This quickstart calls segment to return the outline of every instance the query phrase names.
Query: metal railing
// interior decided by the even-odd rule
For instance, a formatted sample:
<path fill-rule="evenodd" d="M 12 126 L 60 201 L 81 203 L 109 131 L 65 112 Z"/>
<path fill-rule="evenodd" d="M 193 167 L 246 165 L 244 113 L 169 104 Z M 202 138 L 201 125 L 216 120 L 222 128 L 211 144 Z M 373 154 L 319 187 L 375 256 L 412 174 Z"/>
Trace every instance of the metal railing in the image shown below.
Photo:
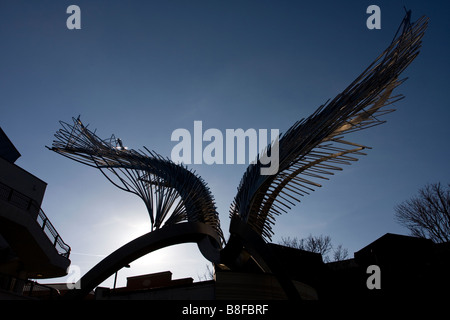
<path fill-rule="evenodd" d="M 46 285 L 40 284 L 34 281 L 26 280 L 25 283 L 23 290 L 22 295 L 39 299 L 43 299 L 45 300 L 52 299 L 56 299 L 60 297 L 60 292 L 56 289 Z"/>
<path fill-rule="evenodd" d="M 57 299 L 61 296 L 59 291 L 56 289 L 46 285 L 40 284 L 34 281 L 28 280 L 19 279 L 10 275 L 0 274 L 0 290 L 12 293 L 18 295 L 42 300 Z"/>
<path fill-rule="evenodd" d="M 58 233 L 36 201 L 14 189 L 0 182 L 0 198 L 17 207 L 23 209 L 29 213 L 32 218 L 36 220 L 36 221 L 59 254 L 60 255 L 66 258 L 69 258 L 71 248 L 62 239 Z"/>
<path fill-rule="evenodd" d="M 43 211 L 40 207 L 38 215 L 37 220 L 36 220 L 53 245 L 59 254 L 67 258 L 69 258 L 71 248 L 62 239 Z"/>

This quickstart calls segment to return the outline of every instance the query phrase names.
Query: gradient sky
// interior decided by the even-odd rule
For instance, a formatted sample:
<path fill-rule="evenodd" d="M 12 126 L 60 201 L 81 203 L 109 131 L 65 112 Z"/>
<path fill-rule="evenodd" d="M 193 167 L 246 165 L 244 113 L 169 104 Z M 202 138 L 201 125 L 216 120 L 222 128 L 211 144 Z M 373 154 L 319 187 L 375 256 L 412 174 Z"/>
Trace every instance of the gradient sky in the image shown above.
<path fill-rule="evenodd" d="M 334 245 L 342 244 L 351 254 L 386 233 L 409 234 L 394 219 L 394 206 L 414 195 L 419 188 L 430 182 L 449 182 L 449 110 L 450 4 L 446 1 L 255 1 L 10 1 L 0 0 L 0 125 L 22 155 L 17 164 L 48 183 L 43 209 L 62 237 L 72 248 L 71 261 L 83 274 L 115 249 L 149 230 L 151 221 L 141 200 L 114 187 L 97 170 L 84 166 L 48 151 L 61 120 L 68 122 L 78 116 L 102 137 L 107 138 L 113 133 L 130 148 L 138 149 L 145 146 L 167 157 L 176 143 L 169 139 L 176 128 L 185 128 L 193 132 L 194 120 L 203 120 L 203 128 L 232 129 L 264 128 L 285 131 L 297 120 L 308 116 L 319 106 L 346 88 L 390 43 L 404 14 L 403 5 L 412 10 L 413 20 L 424 14 L 431 18 L 420 55 L 402 76 L 410 78 L 396 91 L 407 97 L 395 105 L 397 112 L 385 116 L 386 124 L 347 136 L 349 140 L 373 147 L 361 160 L 339 172 L 287 214 L 277 218 L 273 242 L 279 242 L 282 236 L 305 238 L 309 235 L 329 235 Z M 127 276 L 171 270 L 174 278 L 203 276 L 208 263 L 192 243 L 149 254 L 119 272 L 118 286 L 124 285 Z M 228 210 L 246 165 L 203 165 L 189 165 L 206 180 L 216 200 L 224 234 L 228 235 Z M 66 29 L 67 7 L 76 3 L 81 9 L 81 30 Z M 368 30 L 366 8 L 375 3 L 381 8 L 381 30 Z M 102 285 L 112 286 L 112 277 Z M 49 282 L 65 282 L 64 277 Z"/>

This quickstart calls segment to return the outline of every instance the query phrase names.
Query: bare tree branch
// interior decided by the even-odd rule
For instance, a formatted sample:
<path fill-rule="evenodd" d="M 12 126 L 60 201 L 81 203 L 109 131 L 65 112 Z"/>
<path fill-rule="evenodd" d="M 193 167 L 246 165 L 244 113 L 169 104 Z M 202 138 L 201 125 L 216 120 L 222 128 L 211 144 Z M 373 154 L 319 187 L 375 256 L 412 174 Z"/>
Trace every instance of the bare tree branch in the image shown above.
<path fill-rule="evenodd" d="M 440 183 L 427 184 L 424 188 L 419 190 L 418 195 L 406 201 L 395 207 L 395 217 L 398 222 L 410 230 L 412 235 L 424 238 L 428 238 L 437 243 L 446 242 L 450 241 L 450 184 L 447 185 L 447 188 L 442 187 Z"/>
<path fill-rule="evenodd" d="M 340 261 L 344 260 L 348 258 L 348 251 L 349 250 L 345 249 L 341 244 L 337 246 L 336 249 L 333 250 L 333 255 L 334 261 Z"/>
<path fill-rule="evenodd" d="M 282 237 L 279 243 L 280 244 L 285 246 L 302 250 L 321 254 L 324 262 L 331 262 L 330 258 L 328 257 L 328 253 L 333 249 L 333 261 L 340 261 L 346 259 L 348 256 L 348 250 L 339 245 L 334 250 L 331 241 L 331 236 L 314 236 L 310 235 L 306 238 L 299 239 L 296 237 L 293 238 L 289 237 Z"/>

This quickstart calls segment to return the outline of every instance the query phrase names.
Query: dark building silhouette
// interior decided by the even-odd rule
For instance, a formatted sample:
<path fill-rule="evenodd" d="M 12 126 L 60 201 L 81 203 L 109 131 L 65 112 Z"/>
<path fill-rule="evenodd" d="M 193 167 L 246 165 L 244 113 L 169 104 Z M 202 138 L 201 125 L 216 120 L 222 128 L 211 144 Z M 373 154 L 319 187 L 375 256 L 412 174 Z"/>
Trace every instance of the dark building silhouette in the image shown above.
<path fill-rule="evenodd" d="M 450 243 L 435 243 L 427 239 L 388 233 L 353 254 L 355 258 L 347 260 L 328 264 L 330 284 L 325 291 L 328 298 L 343 299 L 378 299 L 383 300 L 410 299 L 435 299 L 450 296 L 447 289 L 450 284 Z M 366 269 L 371 265 L 379 266 L 381 289 L 368 289 L 366 282 L 370 275 Z"/>
<path fill-rule="evenodd" d="M 40 179 L 16 165 L 15 162 L 21 155 L 0 127 L 0 298 L 21 298 L 25 295 L 30 296 L 34 291 L 34 296 L 43 297 L 44 293 L 48 296 L 55 295 L 54 290 L 28 280 L 59 277 L 67 274 L 67 269 L 70 264 L 69 256 L 70 248 L 62 239 L 41 208 L 42 202 L 47 184 Z"/>

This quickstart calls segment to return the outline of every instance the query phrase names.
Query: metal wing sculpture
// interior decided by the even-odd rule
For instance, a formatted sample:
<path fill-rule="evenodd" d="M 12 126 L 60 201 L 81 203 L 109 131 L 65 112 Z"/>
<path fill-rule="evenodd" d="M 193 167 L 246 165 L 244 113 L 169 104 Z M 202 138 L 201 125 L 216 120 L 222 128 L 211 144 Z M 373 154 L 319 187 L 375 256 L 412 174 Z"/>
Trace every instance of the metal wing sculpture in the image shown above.
<path fill-rule="evenodd" d="M 393 91 L 405 80 L 398 77 L 419 53 L 422 39 L 429 19 L 423 17 L 411 25 L 408 14 L 401 24 L 393 41 L 374 62 L 341 93 L 332 100 L 321 106 L 309 117 L 297 122 L 275 142 L 269 145 L 256 161 L 247 168 L 230 209 L 230 237 L 225 244 L 213 197 L 205 182 L 193 172 L 145 148 L 146 152 L 125 149 L 121 140 L 113 137 L 103 140 L 83 125 L 79 118 L 73 120 L 73 126 L 61 121 L 62 129 L 57 132 L 51 150 L 72 159 L 100 170 L 109 181 L 121 189 L 138 195 L 145 203 L 151 219 L 151 232 L 118 249 L 81 278 L 81 288 L 74 296 L 85 294 L 123 266 L 145 254 L 168 245 L 190 241 L 197 242 L 201 251 L 209 260 L 235 270 L 243 269 L 248 260 L 255 261 L 262 271 L 274 273 L 288 296 L 292 298 L 299 298 L 298 293 L 266 245 L 271 239 L 276 216 L 286 212 L 303 196 L 321 186 L 317 181 L 326 179 L 336 171 L 358 159 L 368 147 L 343 138 L 350 133 L 376 126 L 385 122 L 379 117 L 394 111 L 390 106 L 404 97 L 400 95 L 393 95 Z M 270 175 L 261 175 L 262 159 L 276 148 L 279 154 L 279 170 Z"/>
<path fill-rule="evenodd" d="M 54 136 L 58 139 L 53 142 L 52 150 L 62 155 L 86 165 L 99 169 L 110 182 L 120 189 L 137 195 L 144 201 L 150 217 L 152 231 L 160 228 L 165 225 L 175 224 L 184 221 L 199 221 L 211 226 L 216 230 L 219 236 L 223 238 L 218 215 L 212 194 L 203 179 L 182 165 L 178 165 L 145 148 L 147 152 L 124 148 L 122 141 L 113 135 L 108 139 L 103 140 L 85 126 L 79 118 L 73 118 L 73 125 L 61 121 L 62 128 Z"/>
<path fill-rule="evenodd" d="M 309 117 L 295 123 L 279 140 L 279 171 L 273 175 L 260 175 L 261 162 L 250 166 L 243 176 L 236 196 L 230 210 L 230 218 L 238 217 L 260 235 L 270 241 L 272 234 L 271 228 L 276 216 L 286 212 L 298 201 L 300 197 L 321 186 L 317 181 L 325 179 L 336 170 L 342 170 L 341 166 L 350 164 L 358 160 L 357 156 L 365 155 L 362 151 L 370 147 L 344 140 L 344 135 L 385 123 L 380 117 L 395 110 L 386 108 L 404 97 L 400 95 L 392 95 L 394 89 L 406 80 L 399 80 L 399 76 L 418 54 L 428 19 L 422 18 L 412 25 L 405 19 L 402 23 L 403 31 L 375 61 L 341 93 L 332 100 L 321 106 Z M 271 146 L 266 151 L 270 152 Z"/>

